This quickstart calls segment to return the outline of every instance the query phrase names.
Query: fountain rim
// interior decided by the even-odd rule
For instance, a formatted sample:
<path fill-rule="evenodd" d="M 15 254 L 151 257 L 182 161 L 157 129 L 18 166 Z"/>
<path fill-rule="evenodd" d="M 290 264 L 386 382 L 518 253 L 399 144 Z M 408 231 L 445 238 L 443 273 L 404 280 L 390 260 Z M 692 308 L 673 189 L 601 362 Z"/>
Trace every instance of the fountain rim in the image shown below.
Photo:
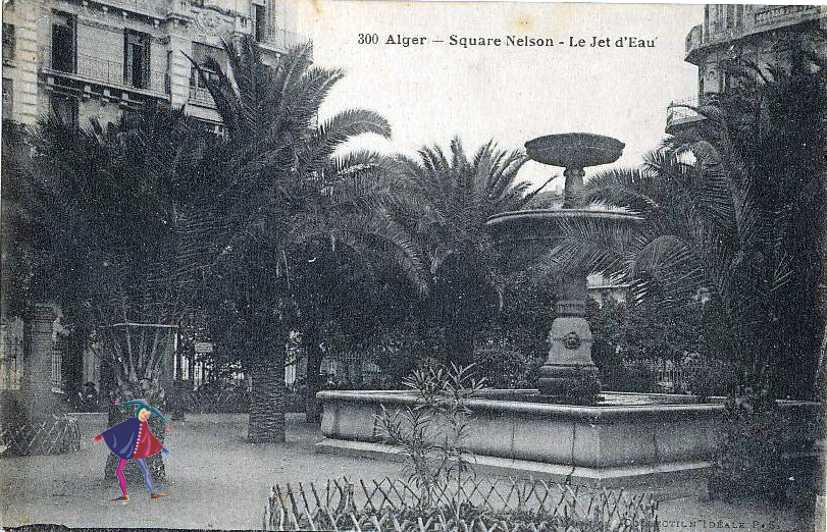
<path fill-rule="evenodd" d="M 514 222 L 527 221 L 548 221 L 569 218 L 582 218 L 589 219 L 593 218 L 609 220 L 620 220 L 632 222 L 641 222 L 645 219 L 638 214 L 624 212 L 577 208 L 573 209 L 561 209 L 534 209 L 515 211 L 508 211 L 492 215 L 486 220 L 486 225 L 490 227 Z"/>
<path fill-rule="evenodd" d="M 472 398 L 467 399 L 467 406 L 473 410 L 488 411 L 518 415 L 555 415 L 609 422 L 620 419 L 637 418 L 668 418 L 675 415 L 696 415 L 712 411 L 723 411 L 725 406 L 723 401 L 706 403 L 681 403 L 619 406 L 615 405 L 602 406 L 540 403 L 503 399 Z M 390 405 L 411 406 L 421 404 L 421 400 L 411 390 L 372 390 L 364 391 L 342 390 L 330 390 L 317 393 L 316 397 L 322 402 L 341 400 L 359 403 L 382 403 Z M 821 405 L 815 402 L 796 400 L 778 401 L 793 408 L 814 408 Z"/>

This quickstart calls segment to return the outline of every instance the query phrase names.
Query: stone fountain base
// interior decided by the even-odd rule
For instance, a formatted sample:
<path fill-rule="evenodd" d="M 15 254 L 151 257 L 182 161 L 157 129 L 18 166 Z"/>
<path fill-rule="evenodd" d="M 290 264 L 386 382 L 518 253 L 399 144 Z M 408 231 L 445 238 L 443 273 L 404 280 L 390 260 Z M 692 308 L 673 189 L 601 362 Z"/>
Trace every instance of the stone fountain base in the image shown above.
<path fill-rule="evenodd" d="M 689 404 L 690 395 L 603 393 L 604 399 L 612 404 L 608 406 L 576 406 L 530 402 L 529 397 L 538 395 L 536 390 L 486 390 L 481 397 L 468 400 L 474 416 L 472 432 L 465 445 L 476 455 L 477 466 L 501 473 L 542 477 L 582 484 L 603 486 L 659 484 L 705 475 L 715 451 L 722 417 L 723 403 Z M 366 456 L 399 457 L 399 448 L 383 444 L 376 420 L 383 406 L 389 410 L 402 408 L 415 403 L 416 397 L 408 391 L 326 391 L 318 394 L 324 406 L 321 428 L 325 438 L 316 444 L 317 451 Z M 808 449 L 818 436 L 810 428 L 821 411 L 818 403 L 798 401 L 780 401 L 782 411 L 797 429 L 788 434 L 791 448 Z"/>

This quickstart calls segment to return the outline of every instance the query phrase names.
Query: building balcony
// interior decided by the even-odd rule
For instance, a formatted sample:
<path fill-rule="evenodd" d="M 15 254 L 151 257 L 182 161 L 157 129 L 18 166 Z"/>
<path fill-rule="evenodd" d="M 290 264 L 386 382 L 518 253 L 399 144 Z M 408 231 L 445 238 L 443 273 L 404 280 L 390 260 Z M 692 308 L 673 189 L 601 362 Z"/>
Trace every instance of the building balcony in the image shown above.
<path fill-rule="evenodd" d="M 706 117 L 698 113 L 695 109 L 713 102 L 717 95 L 712 94 L 708 94 L 699 99 L 697 97 L 674 100 L 668 105 L 667 110 L 666 126 L 665 133 L 672 135 L 693 127 L 706 120 Z"/>
<path fill-rule="evenodd" d="M 307 41 L 307 37 L 299 33 L 285 29 L 279 28 L 275 28 L 269 32 L 258 41 L 259 46 L 266 51 L 272 52 L 280 55 L 285 53 L 290 48 Z"/>
<path fill-rule="evenodd" d="M 62 54 L 56 56 L 50 46 L 40 50 L 38 67 L 41 74 L 49 85 L 58 86 L 65 91 L 91 96 L 96 95 L 115 98 L 121 97 L 130 100 L 134 96 L 141 100 L 149 98 L 167 100 L 169 92 L 169 80 L 166 71 L 147 69 L 142 73 L 135 76 L 130 69 L 125 69 L 123 63 L 83 54 L 76 54 L 73 58 Z"/>
<path fill-rule="evenodd" d="M 686 61 L 695 64 L 699 63 L 706 49 L 722 43 L 726 43 L 756 34 L 780 28 L 784 28 L 811 21 L 827 18 L 827 7 L 812 5 L 759 5 L 754 6 L 744 6 L 745 12 L 742 19 L 738 18 L 733 25 L 729 25 L 727 21 L 718 16 L 709 20 L 708 27 L 701 25 L 694 26 L 687 35 L 685 45 Z"/>

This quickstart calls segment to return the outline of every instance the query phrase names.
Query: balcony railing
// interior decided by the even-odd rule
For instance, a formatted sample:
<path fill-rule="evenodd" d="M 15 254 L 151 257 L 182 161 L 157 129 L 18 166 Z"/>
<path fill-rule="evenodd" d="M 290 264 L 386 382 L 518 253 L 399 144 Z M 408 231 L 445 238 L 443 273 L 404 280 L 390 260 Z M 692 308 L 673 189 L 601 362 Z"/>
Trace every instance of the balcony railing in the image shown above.
<path fill-rule="evenodd" d="M 271 48 L 281 52 L 285 51 L 291 47 L 305 42 L 308 39 L 305 35 L 285 29 L 277 28 L 276 29 L 269 31 L 259 43 L 265 47 Z"/>
<path fill-rule="evenodd" d="M 63 73 L 114 87 L 154 92 L 160 95 L 168 93 L 167 75 L 165 71 L 151 69 L 147 70 L 139 80 L 129 79 L 129 73 L 124 71 L 124 63 L 78 53 L 75 57 L 74 65 L 70 66 L 61 58 L 54 60 L 52 48 L 48 47 L 41 49 L 40 60 L 40 69 L 58 73 Z"/>
<path fill-rule="evenodd" d="M 201 87 L 196 87 L 190 86 L 189 91 L 189 102 L 198 105 L 206 107 L 215 108 L 215 103 L 208 89 Z"/>
<path fill-rule="evenodd" d="M 772 25 L 783 22 L 794 22 L 806 20 L 814 17 L 818 15 L 820 11 L 819 6 L 811 5 L 781 5 L 777 6 L 769 6 L 754 13 L 755 26 L 763 26 Z"/>
<path fill-rule="evenodd" d="M 712 94 L 708 94 L 699 99 L 696 97 L 674 100 L 667 106 L 666 133 L 672 134 L 682 128 L 688 127 L 706 119 L 700 114 L 694 109 L 701 106 L 709 104 L 715 101 L 716 95 Z"/>

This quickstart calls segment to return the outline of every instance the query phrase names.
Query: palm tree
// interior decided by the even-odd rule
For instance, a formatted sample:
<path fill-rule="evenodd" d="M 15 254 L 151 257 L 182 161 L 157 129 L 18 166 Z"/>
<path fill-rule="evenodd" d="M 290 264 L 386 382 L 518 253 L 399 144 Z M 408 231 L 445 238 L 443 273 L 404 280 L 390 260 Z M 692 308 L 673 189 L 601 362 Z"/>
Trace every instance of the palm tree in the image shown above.
<path fill-rule="evenodd" d="M 383 168 L 381 156 L 364 151 L 341 154 L 336 151 L 354 136 L 367 133 L 390 137 L 390 127 L 386 120 L 374 112 L 358 109 L 345 110 L 316 125 L 319 108 L 330 90 L 344 76 L 340 70 L 312 66 L 310 43 L 295 47 L 271 66 L 263 63 L 256 41 L 246 37 L 224 43 L 230 67 L 227 73 L 212 59 L 197 67 L 214 100 L 227 130 L 227 140 L 220 151 L 227 163 L 217 165 L 222 174 L 215 176 L 216 194 L 201 212 L 201 218 L 214 220 L 209 224 L 212 246 L 208 247 L 213 279 L 228 290 L 225 306 L 231 308 L 236 324 L 258 324 L 245 330 L 251 337 L 240 355 L 254 378 L 248 437 L 250 441 L 284 441 L 284 347 L 289 329 L 296 327 L 302 295 L 291 282 L 291 255 L 304 244 L 323 241 L 333 250 L 346 246 L 356 251 L 356 256 L 367 258 L 366 249 L 379 250 L 395 260 L 409 275 L 412 280 L 423 287 L 421 261 L 404 231 L 373 207 L 377 204 L 378 180 Z M 218 73 L 208 77 L 207 70 Z"/>
<path fill-rule="evenodd" d="M 397 156 L 396 200 L 385 205 L 387 212 L 415 236 L 422 255 L 426 257 L 432 278 L 426 313 L 432 326 L 445 335 L 444 344 L 440 347 L 450 359 L 460 364 L 469 364 L 473 356 L 473 341 L 477 330 L 493 309 L 502 308 L 504 277 L 499 268 L 500 255 L 485 227 L 486 220 L 495 213 L 523 209 L 545 185 L 527 195 L 528 183 L 517 181 L 518 172 L 527 159 L 523 152 L 502 150 L 492 141 L 482 146 L 469 159 L 459 138 L 453 138 L 448 155 L 438 146 L 423 147 L 416 158 Z"/>

